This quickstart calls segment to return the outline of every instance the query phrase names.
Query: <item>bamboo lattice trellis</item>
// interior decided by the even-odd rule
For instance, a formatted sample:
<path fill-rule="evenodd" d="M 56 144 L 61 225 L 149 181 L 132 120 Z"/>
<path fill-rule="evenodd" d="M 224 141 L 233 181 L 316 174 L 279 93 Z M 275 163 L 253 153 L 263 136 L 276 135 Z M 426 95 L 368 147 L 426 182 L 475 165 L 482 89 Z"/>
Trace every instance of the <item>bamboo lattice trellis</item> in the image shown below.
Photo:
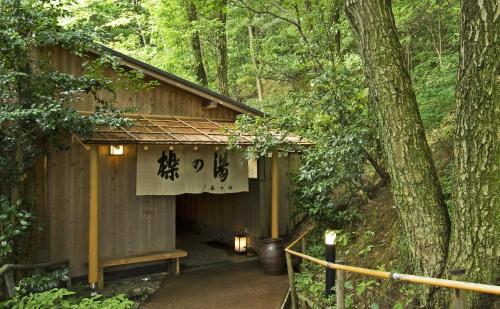
<path fill-rule="evenodd" d="M 131 126 L 114 128 L 102 126 L 96 129 L 90 137 L 82 139 L 84 143 L 105 144 L 162 144 L 211 145 L 209 144 L 223 145 L 228 144 L 230 137 L 234 132 L 234 122 L 204 118 L 194 118 L 171 116 L 166 116 L 162 117 L 147 115 L 135 115 L 132 117 L 128 117 L 133 123 Z M 293 134 L 286 134 L 284 141 L 289 143 L 307 145 L 312 144 L 308 141 Z M 244 145 L 248 145 L 252 144 L 254 136 L 243 134 L 238 134 L 238 144 Z"/>

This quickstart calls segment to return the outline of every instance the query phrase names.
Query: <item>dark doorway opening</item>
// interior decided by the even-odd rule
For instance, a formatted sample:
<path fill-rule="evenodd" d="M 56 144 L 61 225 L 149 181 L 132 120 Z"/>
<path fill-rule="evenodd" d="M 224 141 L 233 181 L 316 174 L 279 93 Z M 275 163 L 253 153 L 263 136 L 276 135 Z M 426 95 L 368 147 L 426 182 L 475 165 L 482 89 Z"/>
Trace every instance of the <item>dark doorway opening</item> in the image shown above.
<path fill-rule="evenodd" d="M 176 247 L 188 252 L 188 257 L 181 259 L 181 267 L 182 271 L 187 271 L 195 269 L 231 263 L 236 263 L 245 262 L 256 258 L 245 253 L 236 253 L 234 249 L 234 231 L 229 230 L 217 224 L 219 216 L 223 216 L 223 209 L 218 209 L 217 204 L 213 203 L 209 205 L 211 214 L 210 216 L 204 216 L 197 212 L 206 211 L 200 203 L 204 195 L 208 195 L 207 193 L 200 194 L 184 194 L 176 197 Z M 207 197 L 207 204 L 211 200 Z"/>

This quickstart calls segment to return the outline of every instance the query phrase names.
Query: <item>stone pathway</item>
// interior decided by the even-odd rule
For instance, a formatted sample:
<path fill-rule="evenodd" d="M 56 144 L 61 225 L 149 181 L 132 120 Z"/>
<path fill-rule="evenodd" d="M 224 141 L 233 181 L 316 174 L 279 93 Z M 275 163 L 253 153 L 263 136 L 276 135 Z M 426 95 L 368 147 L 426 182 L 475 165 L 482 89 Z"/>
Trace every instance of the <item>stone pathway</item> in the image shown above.
<path fill-rule="evenodd" d="M 130 299 L 134 301 L 138 304 L 145 300 L 157 291 L 163 281 L 166 277 L 170 276 L 167 272 L 155 274 L 119 280 L 106 282 L 104 291 L 100 291 L 104 297 L 109 297 L 122 294 L 126 295 Z"/>
<path fill-rule="evenodd" d="M 287 275 L 277 276 L 266 275 L 260 267 L 257 260 L 240 263 L 233 263 L 181 273 L 180 277 L 170 276 L 166 277 L 155 294 L 139 308 L 148 309 L 166 308 L 173 309 L 278 309 L 288 289 Z"/>
<path fill-rule="evenodd" d="M 187 231 L 179 230 L 177 233 L 177 248 L 184 250 L 188 252 L 188 256 L 181 259 L 181 271 L 212 265 L 227 263 L 237 263 L 250 260 L 251 259 L 244 254 L 239 254 L 235 253 L 233 247 L 216 242 L 206 236 Z"/>

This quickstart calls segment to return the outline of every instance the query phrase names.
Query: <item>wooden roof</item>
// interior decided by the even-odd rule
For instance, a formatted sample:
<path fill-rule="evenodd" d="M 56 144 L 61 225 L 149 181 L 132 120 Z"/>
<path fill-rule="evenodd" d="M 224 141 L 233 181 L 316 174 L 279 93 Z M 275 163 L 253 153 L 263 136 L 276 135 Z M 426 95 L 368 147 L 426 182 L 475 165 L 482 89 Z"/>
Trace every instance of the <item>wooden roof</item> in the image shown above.
<path fill-rule="evenodd" d="M 263 112 L 233 99 L 192 82 L 148 64 L 137 59 L 133 58 L 113 49 L 101 45 L 100 48 L 104 51 L 118 58 L 122 65 L 131 69 L 140 71 L 149 76 L 189 92 L 211 101 L 218 103 L 224 106 L 242 113 L 248 114 L 263 115 Z M 97 51 L 89 51 L 98 55 L 101 53 Z"/>
<path fill-rule="evenodd" d="M 92 137 L 82 139 L 83 143 L 96 144 L 161 144 L 210 145 L 223 145 L 227 144 L 235 126 L 234 122 L 219 120 L 214 120 L 206 118 L 193 118 L 170 116 L 136 115 L 132 117 L 126 117 L 133 121 L 132 126 L 113 128 L 102 126 L 93 131 Z M 276 133 L 275 135 L 283 140 L 284 143 L 289 143 L 306 145 L 310 145 L 311 142 L 292 134 L 281 134 Z M 249 135 L 240 135 L 239 144 L 246 145 L 252 144 L 253 136 Z"/>

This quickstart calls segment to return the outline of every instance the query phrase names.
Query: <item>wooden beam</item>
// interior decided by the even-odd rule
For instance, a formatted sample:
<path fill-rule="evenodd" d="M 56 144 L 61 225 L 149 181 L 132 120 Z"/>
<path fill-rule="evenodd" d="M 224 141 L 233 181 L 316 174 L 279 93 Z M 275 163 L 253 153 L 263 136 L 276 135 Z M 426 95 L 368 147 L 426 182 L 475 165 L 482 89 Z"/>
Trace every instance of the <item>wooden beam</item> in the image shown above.
<path fill-rule="evenodd" d="M 129 264 L 149 262 L 176 258 L 187 257 L 187 252 L 183 250 L 176 249 L 168 252 L 154 252 L 149 254 L 129 256 L 118 258 L 109 259 L 101 261 L 100 266 L 105 267 L 116 266 Z"/>
<path fill-rule="evenodd" d="M 148 118 L 147 118 L 144 116 L 142 116 L 143 119 L 147 121 L 151 124 L 158 128 L 164 133 L 168 135 L 177 141 L 180 141 L 180 139 L 176 137 L 176 136 L 172 134 L 161 126 L 157 124 Z"/>
<path fill-rule="evenodd" d="M 99 212 L 98 198 L 99 194 L 99 145 L 92 145 L 90 151 L 89 201 L 89 223 L 88 246 L 88 264 L 89 266 L 88 281 L 91 288 L 95 289 L 99 278 Z"/>
<path fill-rule="evenodd" d="M 223 131 L 226 130 L 231 131 L 232 134 L 235 131 L 225 127 L 219 123 L 215 121 L 211 120 L 207 118 L 205 118 L 206 121 L 217 126 L 219 126 L 217 127 Z M 251 144 L 253 143 L 252 140 L 242 135 L 239 136 L 244 139 L 250 143 Z M 225 134 L 224 134 L 224 135 L 228 136 Z M 219 133 L 218 135 L 220 135 Z"/>
<path fill-rule="evenodd" d="M 278 152 L 274 151 L 272 154 L 272 176 L 271 174 L 272 181 L 271 188 L 272 192 L 271 207 L 271 238 L 279 238 L 279 220 L 278 222 L 279 214 L 279 171 L 278 166 L 279 162 L 278 157 Z"/>
<path fill-rule="evenodd" d="M 182 120 L 178 118 L 175 117 L 173 118 L 185 125 L 189 127 L 199 133 L 216 142 L 218 142 L 218 140 L 212 137 L 206 133 L 189 124 L 189 123 Z"/>
<path fill-rule="evenodd" d="M 212 101 L 220 104 L 230 109 L 235 110 L 244 114 L 259 114 L 249 110 L 218 98 L 203 91 L 199 90 L 180 82 L 164 76 L 155 72 L 151 71 L 131 62 L 124 59 L 119 60 L 129 68 L 137 70 L 166 83 L 187 91 L 201 97 Z"/>

